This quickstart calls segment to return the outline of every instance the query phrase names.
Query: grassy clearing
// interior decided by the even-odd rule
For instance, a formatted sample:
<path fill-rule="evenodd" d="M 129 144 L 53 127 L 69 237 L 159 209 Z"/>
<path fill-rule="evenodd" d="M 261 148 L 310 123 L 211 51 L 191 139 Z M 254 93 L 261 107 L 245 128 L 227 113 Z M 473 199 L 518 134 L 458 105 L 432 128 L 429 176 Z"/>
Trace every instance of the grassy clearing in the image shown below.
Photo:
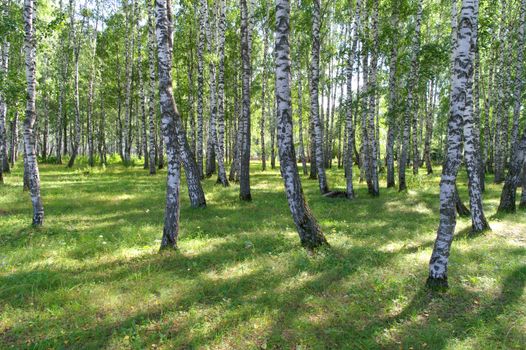
<path fill-rule="evenodd" d="M 451 259 L 449 292 L 432 296 L 423 288 L 438 219 L 438 175 L 410 177 L 408 194 L 383 189 L 379 199 L 369 198 L 364 184 L 357 185 L 357 200 L 323 199 L 317 192 L 317 182 L 303 178 L 306 195 L 332 246 L 311 258 L 302 250 L 289 213 L 278 170 L 262 172 L 254 163 L 252 177 L 253 203 L 239 202 L 237 185 L 225 189 L 214 185 L 215 179 L 205 180 L 208 209 L 190 209 L 187 194 L 183 188 L 179 252 L 158 254 L 164 206 L 164 173 L 151 177 L 139 167 L 126 168 L 114 165 L 104 169 L 66 169 L 62 166 L 41 165 L 42 189 L 46 214 L 44 229 L 30 228 L 31 212 L 29 196 L 21 191 L 21 164 L 7 178 L 7 184 L 0 187 L 0 348 L 142 349 L 146 348 L 277 349 L 377 349 L 489 349 L 526 347 L 526 214 L 495 217 L 500 187 L 490 184 L 485 195 L 485 210 L 494 231 L 475 238 L 468 238 L 469 220 L 460 219 Z M 329 171 L 330 186 L 344 188 L 341 170 Z M 466 199 L 466 187 L 461 185 L 462 197 Z"/>

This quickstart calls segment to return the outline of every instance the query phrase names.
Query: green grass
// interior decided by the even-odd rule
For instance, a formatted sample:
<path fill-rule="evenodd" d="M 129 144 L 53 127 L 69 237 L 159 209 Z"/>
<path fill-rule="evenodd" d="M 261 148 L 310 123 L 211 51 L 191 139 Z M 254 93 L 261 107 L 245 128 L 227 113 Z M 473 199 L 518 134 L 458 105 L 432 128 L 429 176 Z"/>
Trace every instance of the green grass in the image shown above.
<path fill-rule="evenodd" d="M 48 165 L 41 165 L 42 190 L 46 214 L 44 228 L 32 228 L 29 196 L 21 190 L 21 163 L 0 187 L 0 348 L 25 349 L 69 348 L 108 349 L 180 348 L 185 349 L 487 349 L 526 348 L 526 214 L 495 216 L 501 186 L 488 185 L 484 203 L 493 231 L 474 238 L 468 236 L 470 219 L 459 219 L 449 273 L 450 289 L 445 293 L 431 293 L 424 288 L 428 263 L 438 223 L 438 175 L 409 177 L 409 193 L 382 189 L 380 198 L 369 198 L 364 184 L 357 185 L 357 200 L 325 199 L 318 194 L 317 182 L 303 178 L 306 196 L 332 247 L 310 257 L 301 247 L 287 206 L 278 170 L 262 172 L 254 163 L 251 176 L 253 203 L 240 203 L 237 185 L 221 189 L 212 178 L 204 181 L 208 209 L 190 209 L 185 187 L 182 194 L 179 252 L 158 253 L 163 221 L 165 172 L 152 177 L 139 167 L 126 168 L 114 165 L 102 170 Z M 330 170 L 329 178 L 332 188 L 344 188 L 344 178 L 340 170 Z M 462 197 L 467 200 L 464 177 L 460 186 Z"/>

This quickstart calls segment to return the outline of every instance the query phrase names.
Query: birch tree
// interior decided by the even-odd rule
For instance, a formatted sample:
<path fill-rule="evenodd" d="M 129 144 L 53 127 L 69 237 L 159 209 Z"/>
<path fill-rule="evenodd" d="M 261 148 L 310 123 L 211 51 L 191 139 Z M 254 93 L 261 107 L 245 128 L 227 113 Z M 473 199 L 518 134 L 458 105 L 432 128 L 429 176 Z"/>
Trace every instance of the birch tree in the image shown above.
<path fill-rule="evenodd" d="M 148 57 L 149 79 L 149 94 L 148 103 L 149 125 L 149 171 L 150 175 L 156 174 L 156 166 L 155 162 L 156 158 L 155 123 L 155 83 L 156 79 L 155 66 L 155 26 L 154 21 L 153 6 L 147 3 L 148 13 Z M 146 1 L 151 2 L 151 0 Z"/>
<path fill-rule="evenodd" d="M 176 249 L 179 230 L 179 192 L 180 178 L 177 128 L 182 126 L 177 124 L 177 120 L 181 119 L 173 96 L 171 68 L 172 68 L 172 54 L 171 21 L 170 5 L 168 1 L 164 0 L 155 0 L 156 24 L 156 36 L 157 40 L 159 85 L 160 102 L 162 110 L 162 129 L 166 147 L 168 168 L 167 181 L 166 204 L 164 226 L 161 244 L 161 249 Z"/>
<path fill-rule="evenodd" d="M 34 128 L 36 117 L 36 33 L 35 25 L 36 19 L 36 8 L 34 0 L 24 0 L 23 14 L 24 22 L 24 44 L 27 91 L 26 98 L 26 107 L 24 125 L 24 135 L 25 167 L 29 181 L 29 191 L 33 208 L 33 217 L 32 224 L 36 226 L 42 226 L 44 221 L 44 209 L 40 192 L 40 178 L 38 164 L 36 155 L 35 132 Z"/>
<path fill-rule="evenodd" d="M 397 107 L 397 86 L 396 82 L 398 47 L 398 35 L 399 5 L 397 0 L 393 0 L 392 5 L 392 12 L 390 21 L 392 29 L 391 36 L 391 48 L 389 66 L 389 97 L 387 117 L 388 125 L 386 148 L 387 183 L 387 188 L 395 187 L 394 152 L 395 137 L 397 128 L 396 121 Z"/>
<path fill-rule="evenodd" d="M 276 36 L 275 41 L 276 79 L 275 86 L 276 90 L 278 134 L 278 144 L 281 174 L 284 182 L 289 207 L 303 246 L 311 250 L 327 243 L 322 231 L 305 200 L 298 172 L 293 141 L 292 108 L 291 93 L 291 68 L 289 38 L 290 28 L 290 0 L 276 0 Z"/>
<path fill-rule="evenodd" d="M 250 44 L 251 46 L 249 19 L 247 0 L 240 0 L 241 14 L 241 49 L 242 71 L 242 112 L 239 125 L 239 131 L 241 136 L 240 149 L 240 200 L 250 201 L 252 198 L 250 188 L 250 146 L 251 142 L 250 125 L 250 91 L 251 69 L 251 55 Z"/>
<path fill-rule="evenodd" d="M 320 118 L 319 93 L 319 71 L 320 49 L 321 1 L 319 0 L 313 0 L 312 17 L 312 48 L 311 55 L 310 78 L 310 112 L 313 125 L 313 133 L 314 139 L 310 141 L 314 143 L 314 155 L 310 156 L 315 158 L 318 181 L 321 194 L 325 194 L 329 192 L 329 187 L 325 171 L 324 164 L 323 144 L 322 125 Z"/>
<path fill-rule="evenodd" d="M 473 58 L 470 51 L 474 39 L 473 34 L 477 20 L 475 16 L 475 0 L 462 0 L 462 6 L 456 43 L 453 51 L 454 65 L 452 84 L 451 89 L 450 114 L 448 122 L 448 133 L 447 138 L 448 146 L 440 183 L 440 222 L 429 266 L 429 276 L 426 284 L 432 288 L 443 288 L 448 286 L 447 279 L 447 271 L 450 249 L 456 224 L 455 201 L 456 191 L 455 187 L 457 174 L 461 161 L 461 151 L 463 127 L 463 121 L 467 110 L 472 103 L 472 99 L 466 97 L 469 91 L 470 79 L 473 73 Z"/>
<path fill-rule="evenodd" d="M 523 193 L 526 193 L 525 187 L 525 181 L 521 181 L 521 171 L 524 171 L 526 165 L 525 161 L 526 147 L 526 128 L 525 126 L 522 137 L 518 141 L 512 142 L 512 155 L 504 186 L 501 194 L 500 203 L 498 209 L 499 212 L 515 212 L 516 208 L 516 191 L 518 186 L 522 185 Z M 521 0 L 518 39 L 519 44 L 516 65 L 516 74 L 513 99 L 514 99 L 514 123 L 513 130 L 518 129 L 518 119 L 520 114 L 522 102 L 522 96 L 524 83 L 523 78 L 523 59 L 525 40 L 525 34 L 526 0 Z M 523 173 L 522 178 L 526 178 Z M 512 138 L 516 138 L 515 134 Z"/>
<path fill-rule="evenodd" d="M 406 104 L 404 114 L 402 153 L 401 154 L 399 166 L 399 190 L 402 191 L 407 189 L 405 172 L 407 163 L 409 158 L 409 147 L 411 124 L 413 125 L 413 172 L 414 174 L 418 173 L 418 167 L 419 163 L 418 156 L 418 146 L 416 138 L 416 127 L 417 109 L 414 103 L 415 100 L 413 96 L 415 92 L 416 85 L 418 77 L 418 56 L 420 48 L 420 31 L 422 15 L 422 0 L 417 0 L 417 10 L 411 50 L 411 69 L 408 80 L 407 86 L 407 93 Z"/>

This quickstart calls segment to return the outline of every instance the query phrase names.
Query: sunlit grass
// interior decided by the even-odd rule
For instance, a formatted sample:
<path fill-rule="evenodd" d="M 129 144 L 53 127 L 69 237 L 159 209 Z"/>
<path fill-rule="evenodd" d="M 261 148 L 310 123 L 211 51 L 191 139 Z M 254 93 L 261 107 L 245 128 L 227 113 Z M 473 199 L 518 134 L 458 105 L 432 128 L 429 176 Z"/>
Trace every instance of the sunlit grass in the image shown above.
<path fill-rule="evenodd" d="M 158 253 L 164 210 L 165 172 L 152 177 L 140 167 L 87 168 L 83 166 L 69 170 L 62 166 L 41 164 L 42 190 L 46 214 L 44 228 L 31 228 L 31 209 L 28 194 L 22 192 L 21 164 L 17 165 L 0 190 L 0 348 L 88 348 L 92 349 L 195 348 L 232 349 L 287 348 L 317 349 L 328 348 L 390 348 L 467 349 L 524 348 L 526 341 L 526 218 L 523 212 L 506 216 L 495 216 L 501 187 L 488 182 L 483 203 L 493 231 L 475 238 L 469 237 L 470 219 L 459 219 L 451 259 L 449 292 L 433 295 L 423 288 L 438 221 L 438 174 L 408 176 L 410 190 L 406 193 L 383 189 L 380 198 L 369 198 L 364 184 L 356 184 L 357 200 L 327 199 L 319 195 L 317 182 L 302 178 L 306 196 L 332 247 L 310 257 L 300 246 L 288 209 L 278 169 L 263 172 L 258 164 L 252 164 L 252 203 L 239 202 L 237 184 L 225 189 L 215 184 L 215 177 L 204 182 L 208 205 L 207 209 L 190 209 L 186 188 L 182 189 L 180 248 L 176 253 Z M 341 170 L 331 169 L 328 173 L 332 188 L 344 188 L 345 181 Z M 465 176 L 458 185 L 462 196 L 467 202 Z"/>

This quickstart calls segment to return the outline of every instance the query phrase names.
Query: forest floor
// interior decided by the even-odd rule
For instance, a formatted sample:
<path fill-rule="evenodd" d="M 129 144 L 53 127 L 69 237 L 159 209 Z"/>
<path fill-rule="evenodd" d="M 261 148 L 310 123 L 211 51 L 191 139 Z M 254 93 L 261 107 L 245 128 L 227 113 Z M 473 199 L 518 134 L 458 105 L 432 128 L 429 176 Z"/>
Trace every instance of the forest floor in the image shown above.
<path fill-rule="evenodd" d="M 90 170 L 83 166 L 69 170 L 62 166 L 41 164 L 42 193 L 46 212 L 44 228 L 31 228 L 31 208 L 28 194 L 21 191 L 21 163 L 6 178 L 6 184 L 0 187 L 0 348 L 139 349 L 202 349 L 402 349 L 525 349 L 526 338 L 526 212 L 505 216 L 495 216 L 501 187 L 489 183 L 483 203 L 493 231 L 473 238 L 468 235 L 470 219 L 459 219 L 456 237 L 453 243 L 449 275 L 450 289 L 444 293 L 431 293 L 424 288 L 428 263 L 438 223 L 438 174 L 409 176 L 409 192 L 403 193 L 382 188 L 380 198 L 368 197 L 365 184 L 357 184 L 357 200 L 329 199 L 319 196 L 317 182 L 302 178 L 308 201 L 332 245 L 311 257 L 302 249 L 290 215 L 278 170 L 261 171 L 259 164 L 252 164 L 252 203 L 239 202 L 237 184 L 225 189 L 215 184 L 215 178 L 204 181 L 208 209 L 191 209 L 183 186 L 179 248 L 178 252 L 158 253 L 163 224 L 165 171 L 151 178 L 141 166 L 126 168 L 117 165 Z M 329 184 L 336 188 L 345 188 L 342 170 L 329 170 Z M 459 184 L 462 198 L 467 202 L 465 176 Z"/>

